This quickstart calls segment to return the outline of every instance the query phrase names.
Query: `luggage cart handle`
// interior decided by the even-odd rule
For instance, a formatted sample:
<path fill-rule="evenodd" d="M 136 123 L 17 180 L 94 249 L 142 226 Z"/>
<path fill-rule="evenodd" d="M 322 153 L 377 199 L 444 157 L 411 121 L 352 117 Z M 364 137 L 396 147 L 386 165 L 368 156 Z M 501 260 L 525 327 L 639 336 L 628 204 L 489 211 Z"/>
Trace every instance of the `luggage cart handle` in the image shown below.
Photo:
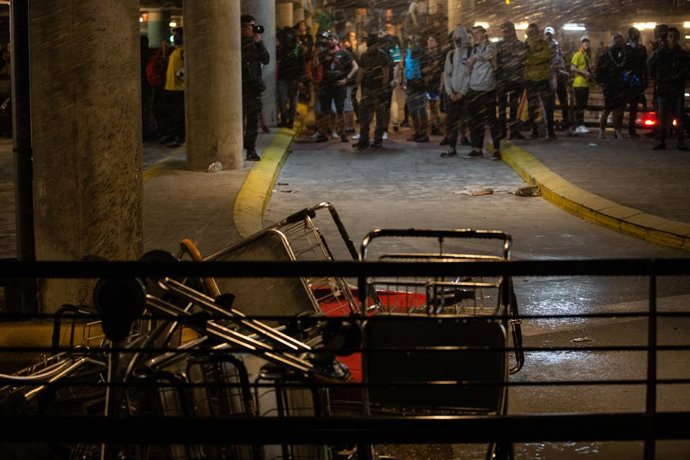
<path fill-rule="evenodd" d="M 461 238 L 472 239 L 498 240 L 503 242 L 503 258 L 508 260 L 512 241 L 512 235 L 498 230 L 451 229 L 436 230 L 426 229 L 411 229 L 375 229 L 369 232 L 363 239 L 360 249 L 360 260 L 365 260 L 368 247 L 374 239 L 382 237 L 417 237 L 436 238 L 440 240 Z"/>

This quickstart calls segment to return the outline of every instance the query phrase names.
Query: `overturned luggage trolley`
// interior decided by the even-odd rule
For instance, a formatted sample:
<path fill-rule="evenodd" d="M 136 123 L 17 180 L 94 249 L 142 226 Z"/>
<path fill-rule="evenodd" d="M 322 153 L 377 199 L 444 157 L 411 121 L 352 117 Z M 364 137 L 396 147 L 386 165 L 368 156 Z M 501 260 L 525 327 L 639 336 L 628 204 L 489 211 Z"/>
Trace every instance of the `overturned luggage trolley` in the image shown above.
<path fill-rule="evenodd" d="M 355 288 L 342 277 L 239 278 L 196 278 L 104 279 L 96 282 L 93 310 L 65 307 L 72 322 L 69 342 L 61 347 L 69 350 L 50 357 L 10 378 L 1 375 L 0 396 L 15 397 L 22 410 L 43 415 L 73 414 L 114 419 L 157 417 L 232 419 L 347 416 L 366 417 L 383 414 L 505 414 L 507 404 L 505 383 L 510 372 L 517 372 L 523 363 L 516 301 L 509 278 L 480 279 L 459 275 L 452 277 L 401 276 L 394 278 L 366 278 L 365 288 Z M 329 261 L 337 258 L 313 219 L 328 210 L 332 233 L 343 239 L 345 258 L 394 262 L 454 262 L 508 260 L 511 238 L 502 232 L 463 230 L 376 230 L 366 237 L 358 254 L 333 206 L 323 203 L 296 213 L 246 239 L 205 258 L 189 239 L 182 242 L 179 255 L 154 250 L 141 259 L 154 262 L 203 261 Z M 70 458 L 161 458 L 306 459 L 367 458 L 372 453 L 368 446 L 279 445 L 179 443 L 173 438 L 168 444 L 63 444 Z M 343 347 L 361 351 L 346 357 L 336 357 L 325 330 L 333 317 L 351 318 L 350 324 L 361 325 Z M 407 237 L 436 245 L 431 251 L 414 243 L 376 253 L 374 246 Z M 333 400 L 340 387 L 355 395 L 346 413 Z M 498 256 L 475 250 L 475 246 L 488 241 L 500 242 Z M 90 331 L 81 343 L 74 340 L 77 321 L 88 324 Z M 492 445 L 486 456 L 510 452 Z M 355 379 L 343 363 L 360 369 Z M 514 353 L 507 353 L 511 329 Z M 87 321 L 101 317 L 102 324 Z M 359 345 L 363 330 L 364 346 Z"/>

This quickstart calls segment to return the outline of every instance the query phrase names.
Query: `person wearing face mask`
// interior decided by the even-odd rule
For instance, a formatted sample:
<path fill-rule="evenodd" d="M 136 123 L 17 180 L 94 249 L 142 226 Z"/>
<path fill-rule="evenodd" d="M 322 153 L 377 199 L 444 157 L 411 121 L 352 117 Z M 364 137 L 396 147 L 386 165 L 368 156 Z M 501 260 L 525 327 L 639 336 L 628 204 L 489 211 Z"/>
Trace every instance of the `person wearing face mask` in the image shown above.
<path fill-rule="evenodd" d="M 346 86 L 358 71 L 358 66 L 350 54 L 338 47 L 339 39 L 335 33 L 329 32 L 327 40 L 327 48 L 318 54 L 318 63 L 323 66 L 323 76 L 319 84 L 318 96 L 323 118 L 320 133 L 328 132 L 328 127 L 333 125 L 332 120 L 334 115 L 331 108 L 333 104 L 336 110 L 335 117 L 335 135 L 340 137 L 341 142 L 350 142 L 345 132 L 344 117 L 344 104 L 347 93 Z M 322 142 L 322 138 L 317 140 Z"/>
<path fill-rule="evenodd" d="M 654 79 L 657 110 L 659 125 L 659 143 L 652 148 L 656 150 L 665 150 L 673 118 L 678 120 L 677 130 L 678 134 L 677 150 L 689 150 L 684 141 L 684 86 L 690 71 L 690 56 L 680 45 L 680 31 L 674 27 L 670 27 L 667 34 L 659 34 L 659 47 L 652 55 L 649 61 L 650 72 Z"/>
<path fill-rule="evenodd" d="M 468 154 L 468 158 L 482 158 L 484 141 L 485 127 L 488 126 L 490 130 L 494 149 L 492 157 L 493 160 L 500 160 L 500 139 L 496 117 L 496 81 L 494 72 L 496 67 L 496 49 L 494 44 L 489 41 L 486 30 L 481 26 L 475 26 L 472 30 L 472 34 L 474 46 L 471 54 L 467 61 L 467 65 L 470 76 L 470 91 L 468 95 L 469 100 L 468 104 L 472 107 L 472 113 L 470 119 L 470 126 L 472 151 Z"/>
<path fill-rule="evenodd" d="M 648 72 L 648 68 L 647 64 L 648 58 L 646 47 L 640 43 L 640 33 L 637 28 L 631 27 L 628 31 L 628 40 L 626 44 L 626 48 L 623 79 L 627 89 L 627 104 L 629 104 L 628 131 L 629 137 L 636 138 L 640 136 L 636 133 L 636 124 L 638 105 L 645 102 L 645 98 L 644 94 L 648 84 L 647 78 Z"/>
<path fill-rule="evenodd" d="M 619 33 L 613 33 L 611 36 L 611 45 L 607 51 L 601 55 L 597 61 L 596 68 L 596 81 L 602 88 L 604 99 L 604 109 L 601 113 L 599 121 L 599 133 L 598 137 L 601 139 L 605 138 L 605 134 L 606 126 L 609 114 L 612 114 L 612 118 L 614 129 L 614 138 L 618 139 L 622 139 L 622 124 L 623 114 L 626 103 L 626 91 L 623 85 L 623 68 L 625 61 L 625 42 L 623 36 Z"/>
<path fill-rule="evenodd" d="M 386 118 L 387 105 L 386 94 L 390 86 L 389 82 L 390 60 L 389 54 L 381 48 L 377 33 L 373 31 L 366 36 L 367 50 L 361 55 L 359 75 L 357 79 L 361 87 L 361 95 L 359 119 L 360 127 L 360 134 L 358 138 L 358 142 L 353 145 L 358 151 L 363 151 L 369 148 L 379 149 L 383 148 L 382 144 Z M 375 115 L 376 125 L 374 133 L 374 142 L 369 144 L 370 125 Z"/>
<path fill-rule="evenodd" d="M 446 116 L 449 122 L 447 136 L 448 150 L 442 153 L 441 157 L 452 157 L 457 156 L 456 146 L 462 121 L 466 116 L 464 98 L 469 91 L 469 75 L 467 71 L 466 64 L 471 52 L 467 30 L 462 26 L 457 26 L 453 34 L 454 48 L 449 51 L 446 56 L 443 75 L 443 84 L 447 99 Z"/>
<path fill-rule="evenodd" d="M 502 24 L 500 28 L 503 38 L 497 44 L 497 66 L 496 70 L 497 90 L 499 131 L 502 138 L 506 138 L 509 131 L 509 139 L 524 139 L 518 128 L 517 112 L 520 98 L 524 89 L 524 70 L 525 44 L 518 39 L 514 24 L 509 21 Z M 506 117 L 506 109 L 509 109 L 509 118 Z"/>
<path fill-rule="evenodd" d="M 425 77 L 431 66 L 432 59 L 426 49 L 419 44 L 420 37 L 412 34 L 409 38 L 409 44 L 405 54 L 403 79 L 403 86 L 405 90 L 406 100 L 410 117 L 414 128 L 414 132 L 407 142 L 425 143 L 429 142 L 428 128 L 429 122 L 428 114 L 426 108 L 426 88 Z"/>
<path fill-rule="evenodd" d="M 532 133 L 530 138 L 535 139 L 539 138 L 536 120 L 536 113 L 540 99 L 543 104 L 547 135 L 547 139 L 556 139 L 554 128 L 554 116 L 555 94 L 550 80 L 551 74 L 552 51 L 548 42 L 541 36 L 539 26 L 535 23 L 530 23 L 527 29 L 527 35 L 524 66 L 525 87 L 528 98 L 528 110 Z"/>

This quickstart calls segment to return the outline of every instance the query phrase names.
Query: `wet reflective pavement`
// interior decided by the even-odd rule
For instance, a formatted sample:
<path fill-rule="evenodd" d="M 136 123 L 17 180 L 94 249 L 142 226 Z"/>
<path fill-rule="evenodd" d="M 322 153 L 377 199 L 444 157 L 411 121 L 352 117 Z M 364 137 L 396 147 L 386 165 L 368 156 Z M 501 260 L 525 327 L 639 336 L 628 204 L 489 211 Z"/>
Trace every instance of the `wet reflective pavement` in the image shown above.
<path fill-rule="evenodd" d="M 321 144 L 297 141 L 280 174 L 263 221 L 270 224 L 301 208 L 326 200 L 336 207 L 356 246 L 372 228 L 464 228 L 504 230 L 513 236 L 512 259 L 566 259 L 642 257 L 646 258 L 687 257 L 688 253 L 656 245 L 600 227 L 561 210 L 541 197 L 519 197 L 512 193 L 526 184 L 507 164 L 486 159 L 440 158 L 443 146 L 405 142 L 406 132 L 393 135 L 384 151 L 355 152 L 349 145 L 335 141 Z M 547 277 L 514 279 L 521 313 L 535 315 L 646 311 L 650 281 L 642 277 Z M 594 385 L 584 386 L 512 387 L 509 393 L 509 413 L 628 412 L 644 410 L 644 385 Z M 515 382 L 576 380 L 645 379 L 647 358 L 644 352 L 543 351 L 527 353 L 525 367 L 513 377 Z M 523 320 L 526 347 L 646 345 L 647 323 L 644 319 L 567 319 Z M 642 443 L 536 443 L 515 446 L 517 458 L 642 458 Z M 671 278 L 658 280 L 660 308 L 669 311 L 690 311 L 690 284 L 687 279 Z M 400 458 L 476 458 L 466 450 L 443 445 L 419 451 L 390 448 Z M 659 409 L 664 410 L 690 409 L 689 386 L 666 386 L 659 389 Z M 597 169 L 597 157 L 607 155 L 601 174 L 617 165 L 615 158 L 631 147 L 620 142 L 609 151 L 599 148 L 592 156 L 574 161 L 572 169 L 583 167 L 586 172 Z M 686 352 L 668 353 L 659 355 L 660 375 L 689 378 L 690 371 Z M 535 156 L 548 164 L 550 151 L 563 158 L 576 142 L 589 142 L 583 139 L 560 139 L 554 142 L 538 141 L 521 145 L 525 150 L 537 145 Z M 660 324 L 660 343 L 687 342 L 689 321 L 676 319 Z M 690 443 L 659 443 L 657 447 L 659 458 L 689 458 Z M 634 200 L 629 187 L 612 183 L 596 191 L 614 200 L 619 195 Z M 348 257 L 336 233 L 326 226 L 321 227 L 337 257 Z M 665 192 L 651 193 L 643 198 L 651 203 L 662 193 L 676 193 L 673 184 Z M 655 208 L 638 200 L 629 202 L 652 212 Z M 472 195 L 472 191 L 490 187 L 492 194 Z M 411 250 L 424 250 L 407 241 Z"/>

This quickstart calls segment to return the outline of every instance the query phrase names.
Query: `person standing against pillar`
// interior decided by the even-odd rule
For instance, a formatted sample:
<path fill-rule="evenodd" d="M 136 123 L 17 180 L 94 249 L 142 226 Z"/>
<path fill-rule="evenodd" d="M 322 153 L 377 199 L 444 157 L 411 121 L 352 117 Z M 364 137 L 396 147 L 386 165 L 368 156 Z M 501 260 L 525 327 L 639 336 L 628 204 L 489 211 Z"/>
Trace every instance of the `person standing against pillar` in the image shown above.
<path fill-rule="evenodd" d="M 173 147 L 178 147 L 185 143 L 185 105 L 184 92 L 185 88 L 184 75 L 184 41 L 183 28 L 179 27 L 172 30 L 175 47 L 169 58 L 167 68 L 165 89 L 167 93 L 171 108 L 171 118 L 170 135 L 173 140 L 168 146 Z"/>
<path fill-rule="evenodd" d="M 269 54 L 262 40 L 260 33 L 263 29 L 256 25 L 253 15 L 241 15 L 242 89 L 242 102 L 243 116 L 246 120 L 243 142 L 246 153 L 246 159 L 250 161 L 259 161 L 260 159 L 255 147 L 258 130 L 259 119 L 262 109 L 261 94 L 266 88 L 262 78 L 262 65 L 267 65 L 269 61 Z"/>

